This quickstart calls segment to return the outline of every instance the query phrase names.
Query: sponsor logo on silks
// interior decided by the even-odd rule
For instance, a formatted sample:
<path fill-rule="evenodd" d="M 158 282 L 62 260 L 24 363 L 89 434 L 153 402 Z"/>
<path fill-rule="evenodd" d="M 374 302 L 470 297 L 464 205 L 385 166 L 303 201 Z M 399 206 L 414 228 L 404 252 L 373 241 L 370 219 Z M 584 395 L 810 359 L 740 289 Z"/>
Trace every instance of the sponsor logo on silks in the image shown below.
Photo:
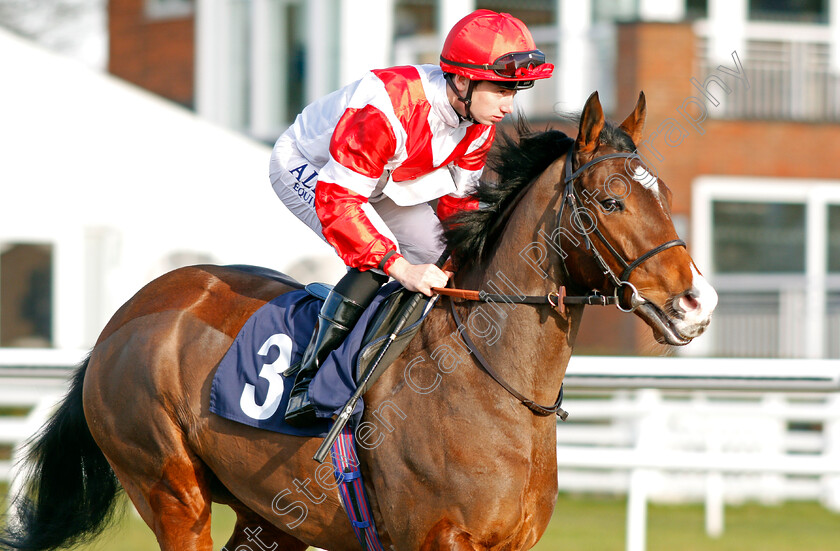
<path fill-rule="evenodd" d="M 303 164 L 289 171 L 295 177 L 296 181 L 292 189 L 297 193 L 300 198 L 314 208 L 314 190 L 318 174 L 314 169 L 309 175 L 304 177 L 309 164 Z"/>

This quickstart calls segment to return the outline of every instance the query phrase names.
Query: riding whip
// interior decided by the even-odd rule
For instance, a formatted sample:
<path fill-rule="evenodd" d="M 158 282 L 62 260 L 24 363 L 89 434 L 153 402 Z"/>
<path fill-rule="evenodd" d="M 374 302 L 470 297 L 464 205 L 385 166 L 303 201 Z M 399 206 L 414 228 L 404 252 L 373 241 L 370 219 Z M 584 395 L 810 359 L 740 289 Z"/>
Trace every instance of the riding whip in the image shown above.
<path fill-rule="evenodd" d="M 405 326 L 412 313 L 422 300 L 429 297 L 420 292 L 416 292 L 405 305 L 402 312 L 388 338 L 374 361 L 364 373 L 354 392 L 348 400 L 313 457 L 318 462 L 322 464 L 336 439 L 349 420 L 359 400 L 366 390 L 367 384 L 388 349 Z M 445 249 L 435 265 L 441 268 L 449 257 L 449 250 Z"/>

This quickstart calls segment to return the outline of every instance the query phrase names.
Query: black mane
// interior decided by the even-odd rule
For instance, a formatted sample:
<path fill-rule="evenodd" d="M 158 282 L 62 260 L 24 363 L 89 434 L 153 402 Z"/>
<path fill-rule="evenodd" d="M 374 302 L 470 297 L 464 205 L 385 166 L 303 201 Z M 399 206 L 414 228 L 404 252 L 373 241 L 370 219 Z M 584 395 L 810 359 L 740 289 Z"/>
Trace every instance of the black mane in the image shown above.
<path fill-rule="evenodd" d="M 521 115 L 515 125 L 515 137 L 500 131 L 485 165 L 498 176 L 494 181 L 481 181 L 473 195 L 479 202 L 480 206 L 478 210 L 462 212 L 451 217 L 444 225 L 444 238 L 456 266 L 466 266 L 485 263 L 494 251 L 505 224 L 513 209 L 527 187 L 554 161 L 572 149 L 575 140 L 559 130 L 548 130 L 536 133 Z M 630 137 L 617 124 L 606 120 L 599 140 L 621 151 L 632 151 L 636 148 Z M 578 116 L 570 116 L 565 119 L 577 126 Z"/>

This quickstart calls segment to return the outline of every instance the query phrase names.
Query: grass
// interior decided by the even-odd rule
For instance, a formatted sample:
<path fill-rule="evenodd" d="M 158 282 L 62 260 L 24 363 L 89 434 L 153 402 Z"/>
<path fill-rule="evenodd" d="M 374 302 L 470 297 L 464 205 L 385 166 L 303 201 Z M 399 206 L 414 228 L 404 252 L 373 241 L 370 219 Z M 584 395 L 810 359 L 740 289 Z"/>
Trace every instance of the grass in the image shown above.
<path fill-rule="evenodd" d="M 648 511 L 648 551 L 840 551 L 840 514 L 833 513 L 813 502 L 793 502 L 778 506 L 751 504 L 726 507 L 724 535 L 717 539 L 708 537 L 704 530 L 704 513 L 702 505 L 650 505 Z M 618 497 L 602 497 L 567 495 L 559 496 L 553 519 L 541 541 L 534 547 L 534 551 L 624 551 L 625 545 L 626 499 Z M 110 528 L 91 545 L 76 547 L 77 551 L 153 551 L 158 549 L 153 534 L 128 504 L 120 523 Z M 215 550 L 220 550 L 230 535 L 234 522 L 234 514 L 227 506 L 214 505 L 212 530 Z M 0 499 L 5 499 L 6 488 L 0 484 Z"/>
<path fill-rule="evenodd" d="M 83 545 L 72 549 L 75 551 L 155 551 L 159 549 L 152 531 L 148 528 L 130 504 L 126 503 L 125 511 L 119 524 L 109 528 L 102 535 L 89 545 Z M 212 548 L 216 551 L 221 550 L 231 534 L 235 521 L 235 515 L 229 507 L 214 503 L 213 508 L 211 532 L 214 544 Z"/>
<path fill-rule="evenodd" d="M 121 509 L 117 516 L 118 522 L 106 529 L 102 535 L 89 544 L 74 547 L 73 551 L 155 551 L 159 549 L 153 534 L 133 508 L 127 498 L 123 495 L 119 506 Z M 212 523 L 211 530 L 214 543 L 213 550 L 217 551 L 221 550 L 231 534 L 235 521 L 235 515 L 229 507 L 213 503 Z M 5 503 L 7 488 L 5 484 L 0 484 L 0 502 Z M 5 512 L 0 516 L 0 520 L 5 516 Z"/>
<path fill-rule="evenodd" d="M 681 505 L 648 505 L 647 551 L 840 551 L 840 514 L 833 513 L 814 502 L 790 502 L 777 506 L 765 506 L 752 503 L 726 507 L 724 533 L 719 539 L 706 536 L 704 525 L 704 509 L 701 504 Z M 535 551 L 579 550 L 592 551 L 623 551 L 625 547 L 626 515 L 626 498 L 560 495 L 553 519 L 539 543 L 534 547 Z"/>

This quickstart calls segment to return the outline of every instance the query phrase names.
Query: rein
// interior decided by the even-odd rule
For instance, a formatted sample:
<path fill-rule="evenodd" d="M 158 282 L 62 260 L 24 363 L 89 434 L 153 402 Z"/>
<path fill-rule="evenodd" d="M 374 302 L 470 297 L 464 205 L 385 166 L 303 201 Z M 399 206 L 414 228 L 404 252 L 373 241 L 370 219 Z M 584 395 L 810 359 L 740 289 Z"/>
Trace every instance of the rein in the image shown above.
<path fill-rule="evenodd" d="M 593 305 L 604 306 L 617 304 L 617 297 L 604 295 L 597 293 L 580 296 L 567 296 L 565 286 L 559 286 L 558 290 L 545 295 L 514 295 L 487 293 L 482 291 L 452 288 L 431 288 L 435 293 L 457 299 L 474 302 L 503 302 L 521 304 L 542 305 L 547 304 L 557 309 L 560 314 L 565 313 L 565 305 Z"/>
<path fill-rule="evenodd" d="M 548 304 L 558 310 L 561 315 L 565 312 L 565 305 L 615 305 L 623 312 L 632 312 L 647 302 L 629 280 L 630 274 L 645 261 L 670 248 L 678 246 L 686 247 L 686 243 L 680 239 L 671 240 L 648 251 L 630 263 L 616 250 L 596 226 L 588 231 L 581 231 L 586 247 L 614 287 L 612 296 L 603 295 L 594 290 L 592 294 L 580 296 L 567 296 L 565 286 L 559 286 L 557 290 L 546 295 L 512 295 L 487 293 L 483 291 L 449 288 L 431 288 L 436 294 L 449 296 L 452 315 L 456 323 L 457 330 L 472 354 L 486 373 L 536 415 L 543 416 L 555 414 L 565 421 L 569 414 L 561 408 L 563 397 L 563 386 L 562 382 L 556 402 L 550 406 L 537 404 L 512 387 L 486 360 L 469 336 L 455 308 L 455 299 L 478 302 L 504 302 L 522 304 L 541 305 Z M 570 151 L 564 163 L 563 198 L 557 218 L 557 226 L 561 224 L 565 206 L 569 205 L 572 218 L 579 228 L 584 228 L 580 212 L 583 203 L 573 182 L 589 168 L 598 163 L 615 158 L 636 158 L 637 154 L 620 152 L 607 154 L 596 158 L 573 170 L 573 151 Z M 620 276 L 614 273 L 589 237 L 590 232 L 596 236 L 623 268 Z M 629 308 L 623 308 L 618 291 L 627 286 L 632 291 Z M 565 281 L 572 280 L 562 254 L 560 262 Z"/>
<path fill-rule="evenodd" d="M 457 330 L 472 354 L 484 370 L 501 386 L 534 413 L 540 416 L 546 416 L 555 414 L 565 421 L 568 416 L 567 412 L 561 408 L 563 397 L 563 387 L 562 382 L 558 396 L 555 402 L 552 406 L 547 406 L 541 405 L 527 398 L 521 393 L 512 387 L 491 365 L 484 357 L 471 339 L 466 331 L 461 319 L 456 310 L 454 300 L 450 300 L 451 310 L 454 319 L 456 323 Z"/>

